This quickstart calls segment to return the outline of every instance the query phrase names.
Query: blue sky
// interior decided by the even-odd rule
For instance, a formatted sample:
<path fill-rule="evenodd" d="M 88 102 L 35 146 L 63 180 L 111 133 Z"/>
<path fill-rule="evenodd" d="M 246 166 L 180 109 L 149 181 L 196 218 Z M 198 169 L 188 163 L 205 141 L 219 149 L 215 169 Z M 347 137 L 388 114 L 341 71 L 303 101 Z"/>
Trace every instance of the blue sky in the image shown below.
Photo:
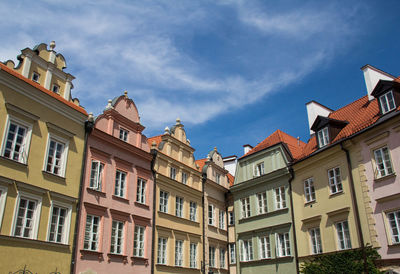
<path fill-rule="evenodd" d="M 206 157 L 207 152 L 216 146 L 223 156 L 243 154 L 242 144 L 256 145 L 278 128 L 306 142 L 309 137 L 308 124 L 305 103 L 314 100 L 335 110 L 366 94 L 361 66 L 370 64 L 396 76 L 400 75 L 399 62 L 399 1 L 245 1 L 222 0 L 218 1 L 77 1 L 49 1 L 1 1 L 0 8 L 2 12 L 0 60 L 15 59 L 21 49 L 56 40 L 56 51 L 63 54 L 67 61 L 67 71 L 76 77 L 72 94 L 79 99 L 88 112 L 101 113 L 109 99 L 122 94 L 126 89 L 137 105 L 147 137 L 162 134 L 165 126 L 171 126 L 180 117 L 193 147 L 197 159 Z"/>

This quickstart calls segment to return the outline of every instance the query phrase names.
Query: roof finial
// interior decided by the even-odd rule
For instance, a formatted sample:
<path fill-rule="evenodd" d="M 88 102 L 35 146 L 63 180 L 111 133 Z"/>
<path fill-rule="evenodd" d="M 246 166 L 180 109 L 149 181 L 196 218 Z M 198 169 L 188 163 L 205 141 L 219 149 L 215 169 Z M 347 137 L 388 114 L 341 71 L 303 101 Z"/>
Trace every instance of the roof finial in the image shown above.
<path fill-rule="evenodd" d="M 214 147 L 214 151 L 217 151 L 217 147 Z"/>
<path fill-rule="evenodd" d="M 169 128 L 167 125 L 164 130 L 164 134 L 168 134 L 169 136 L 170 132 Z"/>
<path fill-rule="evenodd" d="M 297 140 L 297 145 L 300 146 L 300 137 L 298 135 Z"/>
<path fill-rule="evenodd" d="M 177 118 L 176 119 L 176 125 L 180 125 L 181 123 L 181 121 L 179 117 Z"/>
<path fill-rule="evenodd" d="M 93 122 L 94 121 L 94 117 L 92 112 L 91 111 L 88 115 L 88 120 L 89 122 Z"/>
<path fill-rule="evenodd" d="M 53 50 L 55 50 L 53 49 L 57 46 L 56 45 L 55 41 L 51 41 L 49 47 L 50 45 L 50 49 Z"/>
<path fill-rule="evenodd" d="M 108 103 L 105 109 L 106 110 L 108 110 L 113 108 L 112 104 L 112 100 L 110 99 L 109 98 Z"/>
<path fill-rule="evenodd" d="M 129 97 L 128 96 L 128 91 L 126 90 L 125 89 L 124 94 L 125 98 Z"/>

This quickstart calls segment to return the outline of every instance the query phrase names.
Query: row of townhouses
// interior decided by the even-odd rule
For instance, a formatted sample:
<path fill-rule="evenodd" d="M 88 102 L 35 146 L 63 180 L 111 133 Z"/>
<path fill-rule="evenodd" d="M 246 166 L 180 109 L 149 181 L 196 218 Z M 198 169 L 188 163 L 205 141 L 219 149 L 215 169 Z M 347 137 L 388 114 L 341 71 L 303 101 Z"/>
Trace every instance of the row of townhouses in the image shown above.
<path fill-rule="evenodd" d="M 0 64 L 0 131 L 1 135 L 0 181 L 0 271 L 7 273 L 297 273 L 303 262 L 322 254 L 362 248 L 369 245 L 377 249 L 381 257 L 377 262 L 383 269 L 400 270 L 400 181 L 395 174 L 400 167 L 400 79 L 368 65 L 363 68 L 367 90 L 367 95 L 336 111 L 313 101 L 307 104 L 310 138 L 307 143 L 278 130 L 255 146 L 245 145 L 243 157 L 223 157 L 214 147 L 204 159 L 194 159 L 194 151 L 179 118 L 160 135 L 148 138 L 144 134 L 137 107 L 127 93 L 108 101 L 102 113 L 95 118 L 81 106 L 79 100 L 71 96 L 73 76 L 65 71 L 66 59 L 55 51 L 53 42 L 22 50 L 17 64 L 10 60 Z"/>

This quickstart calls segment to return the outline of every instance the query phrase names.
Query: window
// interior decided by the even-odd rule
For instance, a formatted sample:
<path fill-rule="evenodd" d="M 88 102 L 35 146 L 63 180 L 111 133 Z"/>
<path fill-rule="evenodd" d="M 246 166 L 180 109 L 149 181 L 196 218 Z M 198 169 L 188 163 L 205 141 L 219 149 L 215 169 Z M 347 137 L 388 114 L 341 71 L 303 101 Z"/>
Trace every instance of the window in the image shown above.
<path fill-rule="evenodd" d="M 260 259 L 272 258 L 271 257 L 271 252 L 270 245 L 270 241 L 268 236 L 261 236 L 263 237 L 259 237 Z"/>
<path fill-rule="evenodd" d="M 229 248 L 230 260 L 230 264 L 235 264 L 236 262 L 236 250 L 235 246 L 236 247 L 235 243 L 229 243 Z"/>
<path fill-rule="evenodd" d="M 169 194 L 168 192 L 160 191 L 160 201 L 159 210 L 162 212 L 167 213 L 168 211 L 168 200 Z"/>
<path fill-rule="evenodd" d="M 176 199 L 176 210 L 175 214 L 177 217 L 181 217 L 182 219 L 183 215 L 183 198 L 177 196 Z"/>
<path fill-rule="evenodd" d="M 396 108 L 395 104 L 392 91 L 390 89 L 390 91 L 386 93 L 379 97 L 379 99 L 382 111 L 382 114 L 384 114 Z"/>
<path fill-rule="evenodd" d="M 209 248 L 209 266 L 214 268 L 216 267 L 215 260 L 215 247 L 211 246 Z"/>
<path fill-rule="evenodd" d="M 279 257 L 290 256 L 291 254 L 290 250 L 290 246 L 289 233 L 278 233 L 276 234 L 277 250 L 277 257 Z"/>
<path fill-rule="evenodd" d="M 58 94 L 59 92 L 60 87 L 58 85 L 54 84 L 53 83 L 52 90 L 53 92 Z"/>
<path fill-rule="evenodd" d="M 221 175 L 220 174 L 216 174 L 216 182 L 217 184 L 221 184 Z"/>
<path fill-rule="evenodd" d="M 282 186 L 275 189 L 275 208 L 277 209 L 281 209 L 286 208 L 286 201 L 285 188 L 286 187 Z"/>
<path fill-rule="evenodd" d="M 226 267 L 225 263 L 226 265 L 225 260 L 225 249 L 220 249 L 220 268 L 224 268 Z"/>
<path fill-rule="evenodd" d="M 49 228 L 48 241 L 52 242 L 68 244 L 68 236 L 69 230 L 68 232 L 69 224 L 69 212 L 70 212 L 68 208 L 59 206 L 57 205 L 53 205 L 51 211 L 51 215 L 50 219 Z"/>
<path fill-rule="evenodd" d="M 258 204 L 258 213 L 261 214 L 266 213 L 267 211 L 267 196 L 265 192 L 261 193 L 259 193 L 257 194 Z"/>
<path fill-rule="evenodd" d="M 119 135 L 119 139 L 125 142 L 129 141 L 128 140 L 128 132 L 129 134 L 128 130 L 126 130 L 122 128 L 120 128 Z"/>
<path fill-rule="evenodd" d="M 253 260 L 253 255 L 252 240 L 250 239 L 248 240 L 240 240 L 240 247 L 241 249 L 240 254 L 241 256 L 240 261 L 244 262 Z"/>
<path fill-rule="evenodd" d="M 256 176 L 260 176 L 265 174 L 264 167 L 264 163 L 262 163 L 264 162 L 260 163 L 255 166 L 254 175 Z"/>
<path fill-rule="evenodd" d="M 98 249 L 99 233 L 100 217 L 91 215 L 87 215 L 86 222 L 85 230 L 84 245 L 84 249 L 87 250 L 97 251 Z"/>
<path fill-rule="evenodd" d="M 215 225 L 214 214 L 214 205 L 209 205 L 208 208 L 208 224 L 211 225 Z"/>
<path fill-rule="evenodd" d="M 329 138 L 328 127 L 325 127 L 317 132 L 318 140 L 319 147 L 321 148 L 329 144 Z"/>
<path fill-rule="evenodd" d="M 329 182 L 331 194 L 336 194 L 334 193 L 342 192 L 342 185 L 341 181 L 340 168 L 338 167 L 328 170 L 328 172 Z"/>
<path fill-rule="evenodd" d="M 102 190 L 102 184 L 103 176 L 104 164 L 96 160 L 92 160 L 91 165 L 90 185 L 90 188 L 100 191 Z"/>
<path fill-rule="evenodd" d="M 144 257 L 144 243 L 145 231 L 145 227 L 136 225 L 135 227 L 134 238 L 134 256 L 139 257 Z"/>
<path fill-rule="evenodd" d="M 242 211 L 242 218 L 247 218 L 251 216 L 250 205 L 250 198 L 248 197 L 244 198 L 241 199 Z"/>
<path fill-rule="evenodd" d="M 56 139 L 50 136 L 49 140 L 45 166 L 45 171 L 59 176 L 63 176 L 64 175 L 66 152 L 67 151 L 66 147 L 66 143 Z"/>
<path fill-rule="evenodd" d="M 190 268 L 196 268 L 197 266 L 197 244 L 195 243 L 190 243 Z"/>
<path fill-rule="evenodd" d="M 351 248 L 351 243 L 349 229 L 347 220 L 342 222 L 340 222 L 336 223 L 336 227 L 338 239 L 338 245 L 340 250 L 349 249 Z"/>
<path fill-rule="evenodd" d="M 138 203 L 145 204 L 146 202 L 146 181 L 144 179 L 138 178 L 137 185 L 137 195 L 136 200 Z"/>
<path fill-rule="evenodd" d="M 309 178 L 304 181 L 304 190 L 306 202 L 310 202 L 315 201 L 315 190 L 313 182 L 313 178 Z"/>
<path fill-rule="evenodd" d="M 375 160 L 376 166 L 375 177 L 380 178 L 389 175 L 393 173 L 393 170 L 391 162 L 388 148 L 386 146 L 381 148 L 374 151 Z"/>
<path fill-rule="evenodd" d="M 3 217 L 5 206 L 5 205 L 8 189 L 7 187 L 4 187 L 0 185 L 0 228 L 1 228 Z"/>
<path fill-rule="evenodd" d="M 190 220 L 192 221 L 196 221 L 197 217 L 196 214 L 197 216 L 197 205 L 196 203 L 191 201 L 190 204 Z"/>
<path fill-rule="evenodd" d="M 320 233 L 320 229 L 318 228 L 313 228 L 309 230 L 309 232 L 311 240 L 312 254 L 318 254 L 322 253 L 322 245 Z"/>
<path fill-rule="evenodd" d="M 32 77 L 32 79 L 33 81 L 38 83 L 39 82 L 40 74 L 36 72 L 33 72 Z"/>
<path fill-rule="evenodd" d="M 119 197 L 125 197 L 125 191 L 126 179 L 127 173 L 119 170 L 117 170 L 116 173 L 115 184 L 115 188 L 114 195 L 118 196 Z"/>
<path fill-rule="evenodd" d="M 228 213 L 229 225 L 234 225 L 234 213 L 233 211 L 229 211 Z"/>
<path fill-rule="evenodd" d="M 176 169 L 174 167 L 170 167 L 170 178 L 174 180 L 176 179 Z"/>
<path fill-rule="evenodd" d="M 219 228 L 221 229 L 225 229 L 225 212 L 222 210 L 220 210 L 219 213 Z"/>
<path fill-rule="evenodd" d="M 176 240 L 175 243 L 175 266 L 182 266 L 183 264 L 183 241 L 181 240 Z"/>
<path fill-rule="evenodd" d="M 166 264 L 166 257 L 167 239 L 165 238 L 159 237 L 158 240 L 158 252 L 157 263 L 160 264 Z"/>
<path fill-rule="evenodd" d="M 112 227 L 111 242 L 110 253 L 117 254 L 122 254 L 123 245 L 124 237 L 123 232 L 124 234 L 124 223 L 119 221 L 113 221 L 112 223 Z"/>
<path fill-rule="evenodd" d="M 19 122 L 13 119 L 8 119 L 6 127 L 7 129 L 4 137 L 2 155 L 3 157 L 22 163 L 26 163 L 27 161 L 29 141 L 31 134 L 31 126 L 27 124 Z"/>
<path fill-rule="evenodd" d="M 182 173 L 182 182 L 183 184 L 187 184 L 187 173 L 183 172 Z"/>
<path fill-rule="evenodd" d="M 24 196 L 20 196 L 19 199 L 15 214 L 16 218 L 14 221 L 15 223 L 14 236 L 33 239 L 36 239 L 38 226 L 39 225 L 41 200 L 28 197 Z"/>
<path fill-rule="evenodd" d="M 392 244 L 395 244 L 400 243 L 400 211 L 395 211 L 397 212 L 391 212 L 387 214 L 387 217 L 390 227 L 392 239 Z"/>

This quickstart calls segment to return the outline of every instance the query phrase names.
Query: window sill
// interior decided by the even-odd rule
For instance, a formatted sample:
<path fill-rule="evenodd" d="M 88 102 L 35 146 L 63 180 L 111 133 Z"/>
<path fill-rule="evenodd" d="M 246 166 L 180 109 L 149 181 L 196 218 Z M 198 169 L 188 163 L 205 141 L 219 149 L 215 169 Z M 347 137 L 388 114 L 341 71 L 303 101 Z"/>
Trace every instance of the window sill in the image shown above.
<path fill-rule="evenodd" d="M 112 195 L 112 197 L 113 199 L 121 201 L 121 202 L 129 204 L 129 199 L 126 199 L 126 198 L 114 195 Z"/>
<path fill-rule="evenodd" d="M 135 201 L 134 203 L 137 207 L 141 207 L 147 209 L 151 208 L 148 206 L 150 205 L 145 204 Z"/>
<path fill-rule="evenodd" d="M 306 201 L 304 204 L 305 208 L 307 206 L 313 207 L 311 206 L 316 203 L 316 200 L 311 200 L 313 201 Z"/>
<path fill-rule="evenodd" d="M 84 256 L 87 255 L 97 256 L 99 261 L 101 261 L 103 258 L 103 252 L 95 251 L 91 250 L 81 249 L 80 251 L 81 255 L 81 259 L 83 259 Z"/>
<path fill-rule="evenodd" d="M 65 182 L 65 177 L 63 176 L 58 175 L 50 172 L 48 172 L 44 170 L 42 170 L 42 173 L 47 176 L 51 176 L 60 180 L 64 180 Z"/>
<path fill-rule="evenodd" d="M 391 178 L 395 178 L 396 177 L 396 173 L 391 173 L 393 174 L 386 175 L 382 177 L 376 178 L 374 180 L 375 183 L 378 183 L 386 180 Z"/>
<path fill-rule="evenodd" d="M 387 246 L 389 247 L 399 247 L 400 246 L 400 242 L 398 243 L 392 243 Z"/>
<path fill-rule="evenodd" d="M 112 262 L 111 261 L 112 258 L 120 260 L 122 260 L 125 265 L 128 261 L 127 256 L 122 254 L 107 253 L 109 254 L 107 254 L 108 258 L 108 262 Z"/>
<path fill-rule="evenodd" d="M 177 219 L 189 222 L 196 225 L 197 227 L 200 223 L 196 221 L 192 221 L 192 220 L 181 217 L 179 217 L 175 215 L 161 211 L 158 210 L 158 213 L 162 215 L 170 216 Z"/>
<path fill-rule="evenodd" d="M 86 188 L 89 193 L 94 194 L 101 196 L 106 197 L 106 193 L 99 190 L 88 187 Z"/>
<path fill-rule="evenodd" d="M 133 256 L 131 257 L 132 263 L 133 265 L 136 262 L 143 262 L 145 266 L 148 266 L 149 264 L 149 259 L 144 257 Z"/>
<path fill-rule="evenodd" d="M 332 193 L 330 193 L 329 198 L 333 198 L 342 194 L 344 194 L 344 191 L 343 190 L 338 192 Z"/>
<path fill-rule="evenodd" d="M 239 222 L 240 223 L 246 222 L 251 220 L 260 218 L 272 215 L 281 213 L 287 211 L 288 211 L 288 207 L 284 207 L 286 208 L 276 209 L 272 211 L 269 211 L 265 213 L 254 215 L 249 217 L 243 218 L 240 219 Z"/>
<path fill-rule="evenodd" d="M 10 163 L 11 163 L 15 164 L 24 168 L 26 168 L 29 166 L 25 163 L 21 162 L 8 158 L 4 157 L 5 156 L 0 156 L 0 160 L 1 159 Z"/>
<path fill-rule="evenodd" d="M 28 242 L 42 245 L 46 245 L 64 248 L 69 248 L 70 246 L 71 245 L 61 243 L 57 243 L 53 242 L 40 240 L 28 238 L 26 238 L 15 236 L 0 235 L 0 239 L 4 239 L 16 241 Z"/>

